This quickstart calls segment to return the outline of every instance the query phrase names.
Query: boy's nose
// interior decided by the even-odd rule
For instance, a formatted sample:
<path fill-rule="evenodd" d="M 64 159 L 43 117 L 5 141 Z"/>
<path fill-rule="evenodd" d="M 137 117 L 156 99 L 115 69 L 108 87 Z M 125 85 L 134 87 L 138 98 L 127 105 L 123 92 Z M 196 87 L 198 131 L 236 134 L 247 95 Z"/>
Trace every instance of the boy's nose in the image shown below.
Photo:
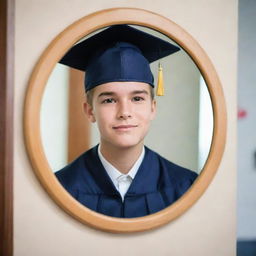
<path fill-rule="evenodd" d="M 130 104 L 125 103 L 121 103 L 119 107 L 117 115 L 118 119 L 123 119 L 125 120 L 132 117 L 131 112 L 129 105 Z"/>
<path fill-rule="evenodd" d="M 120 119 L 124 119 L 125 120 L 132 117 L 131 116 L 129 113 L 123 113 L 119 115 L 118 118 Z"/>

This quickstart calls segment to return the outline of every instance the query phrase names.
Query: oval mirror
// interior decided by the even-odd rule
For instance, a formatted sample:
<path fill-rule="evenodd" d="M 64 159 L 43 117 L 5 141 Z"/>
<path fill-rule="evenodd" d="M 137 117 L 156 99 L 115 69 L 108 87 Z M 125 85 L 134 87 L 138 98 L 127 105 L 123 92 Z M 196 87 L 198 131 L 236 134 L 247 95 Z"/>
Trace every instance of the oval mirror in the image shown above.
<path fill-rule="evenodd" d="M 220 83 L 214 68 L 206 54 L 193 38 L 181 28 L 166 18 L 144 10 L 124 8 L 118 8 L 101 11 L 85 17 L 70 26 L 55 38 L 43 54 L 33 72 L 28 87 L 25 105 L 24 126 L 27 150 L 34 170 L 46 190 L 55 201 L 68 213 L 80 221 L 103 230 L 115 232 L 131 232 L 147 230 L 160 226 L 176 218 L 191 206 L 203 193 L 211 181 L 216 171 L 224 149 L 226 129 L 226 116 L 224 99 Z M 71 70 L 57 63 L 71 46 L 101 29 L 114 24 L 130 24 L 180 46 L 182 50 L 178 53 L 161 61 L 164 71 L 166 96 L 157 99 L 158 117 L 153 121 L 151 130 L 147 137 L 145 144 L 169 160 L 194 171 L 200 174 L 189 190 L 177 201 L 165 209 L 145 217 L 133 218 L 114 218 L 97 213 L 85 207 L 74 199 L 59 183 L 55 177 L 54 171 L 60 169 L 75 158 L 81 153 L 99 142 L 99 136 L 96 128 L 90 125 L 83 114 L 81 105 L 84 99 L 83 88 L 83 78 L 81 74 Z M 151 68 L 154 74 L 157 72 L 157 62 L 152 64 Z M 74 92 L 76 86 L 78 91 Z"/>

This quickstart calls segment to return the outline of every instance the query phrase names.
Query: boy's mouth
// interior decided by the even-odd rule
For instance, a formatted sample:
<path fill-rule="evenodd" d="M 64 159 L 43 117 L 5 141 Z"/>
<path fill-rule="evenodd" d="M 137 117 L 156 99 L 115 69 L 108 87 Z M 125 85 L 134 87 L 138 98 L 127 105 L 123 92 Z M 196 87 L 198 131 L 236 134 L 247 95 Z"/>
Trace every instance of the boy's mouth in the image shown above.
<path fill-rule="evenodd" d="M 126 130 L 138 127 L 138 125 L 117 125 L 119 126 L 114 126 L 113 129 L 118 130 Z"/>

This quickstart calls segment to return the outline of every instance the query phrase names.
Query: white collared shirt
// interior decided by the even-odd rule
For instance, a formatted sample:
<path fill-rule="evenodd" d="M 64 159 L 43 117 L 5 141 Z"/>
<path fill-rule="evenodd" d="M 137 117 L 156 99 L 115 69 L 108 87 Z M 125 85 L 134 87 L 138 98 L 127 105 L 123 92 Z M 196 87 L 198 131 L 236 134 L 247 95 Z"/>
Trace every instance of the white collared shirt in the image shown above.
<path fill-rule="evenodd" d="M 145 151 L 144 146 L 141 154 L 137 160 L 127 174 L 123 174 L 104 158 L 100 151 L 100 144 L 98 147 L 98 154 L 102 164 L 116 188 L 119 192 L 122 198 L 124 201 L 124 197 L 132 182 L 143 160 L 145 153 Z"/>

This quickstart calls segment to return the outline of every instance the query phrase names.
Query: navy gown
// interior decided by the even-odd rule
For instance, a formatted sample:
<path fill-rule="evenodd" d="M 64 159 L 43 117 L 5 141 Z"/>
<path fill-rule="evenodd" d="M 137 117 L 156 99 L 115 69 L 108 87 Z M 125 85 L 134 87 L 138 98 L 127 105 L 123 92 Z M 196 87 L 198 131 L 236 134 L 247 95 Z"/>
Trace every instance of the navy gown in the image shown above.
<path fill-rule="evenodd" d="M 99 158 L 96 146 L 80 156 L 74 161 L 59 171 L 55 173 L 59 181 L 70 194 L 78 201 L 85 206 L 95 211 L 109 216 L 126 218 L 139 217 L 154 213 L 160 211 L 174 202 L 184 194 L 189 188 L 197 177 L 196 173 L 175 164 L 165 159 L 158 154 L 146 147 L 145 148 L 145 155 L 141 165 L 126 194 L 123 201 L 103 166 Z"/>

